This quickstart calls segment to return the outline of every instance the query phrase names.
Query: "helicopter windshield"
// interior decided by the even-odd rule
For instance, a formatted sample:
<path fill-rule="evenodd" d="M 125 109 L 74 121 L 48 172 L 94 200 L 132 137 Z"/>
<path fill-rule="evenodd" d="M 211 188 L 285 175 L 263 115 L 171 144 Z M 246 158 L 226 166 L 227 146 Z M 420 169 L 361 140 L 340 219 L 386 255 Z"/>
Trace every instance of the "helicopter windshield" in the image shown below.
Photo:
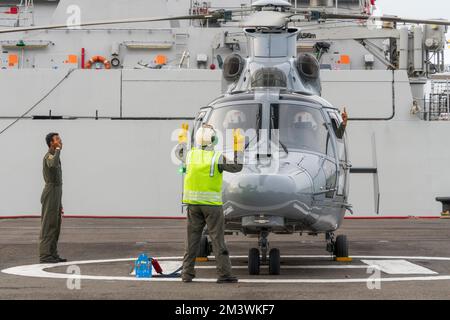
<path fill-rule="evenodd" d="M 241 105 L 235 105 L 216 108 L 211 113 L 207 123 L 208 124 L 213 126 L 215 130 L 220 132 L 224 138 L 227 134 L 227 130 L 237 129 L 241 129 L 253 140 L 252 136 L 257 135 L 261 125 L 260 121 L 261 117 L 261 112 L 262 104 L 243 104 Z"/>
<path fill-rule="evenodd" d="M 279 135 L 280 143 L 284 144 L 287 149 L 301 149 L 326 154 L 331 151 L 326 148 L 329 140 L 328 129 L 325 120 L 320 110 L 310 107 L 292 104 L 275 104 L 271 106 L 271 128 L 275 129 L 279 129 Z"/>

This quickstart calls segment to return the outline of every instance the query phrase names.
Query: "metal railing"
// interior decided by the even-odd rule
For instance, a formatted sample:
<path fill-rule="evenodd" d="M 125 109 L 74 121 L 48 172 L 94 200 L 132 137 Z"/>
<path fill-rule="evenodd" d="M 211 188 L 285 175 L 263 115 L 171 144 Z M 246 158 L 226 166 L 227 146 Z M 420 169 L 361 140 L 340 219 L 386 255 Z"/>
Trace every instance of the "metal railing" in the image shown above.
<path fill-rule="evenodd" d="M 450 121 L 450 79 L 446 79 L 445 77 L 442 79 L 438 79 L 432 80 L 430 93 L 426 95 L 423 99 L 415 99 L 413 108 L 412 113 L 417 115 L 421 119 L 427 121 Z"/>
<path fill-rule="evenodd" d="M 22 0 L 15 3 L 4 3 L 0 4 L 0 27 L 19 27 L 30 26 L 34 24 L 34 16 L 33 11 L 34 5 L 32 0 Z"/>

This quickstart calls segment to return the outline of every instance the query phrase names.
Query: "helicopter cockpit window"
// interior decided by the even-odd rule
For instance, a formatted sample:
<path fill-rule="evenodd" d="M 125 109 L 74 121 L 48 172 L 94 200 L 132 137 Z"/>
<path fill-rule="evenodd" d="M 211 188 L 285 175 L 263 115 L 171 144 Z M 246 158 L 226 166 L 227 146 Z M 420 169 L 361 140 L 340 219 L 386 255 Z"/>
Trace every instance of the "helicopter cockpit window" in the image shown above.
<path fill-rule="evenodd" d="M 300 149 L 307 150 L 324 154 L 330 153 L 330 150 L 327 150 L 328 130 L 325 120 L 320 110 L 310 107 L 291 104 L 278 104 L 272 105 L 271 120 L 271 127 L 275 129 L 279 129 L 279 135 L 280 143 L 282 143 L 289 149 Z"/>
<path fill-rule="evenodd" d="M 342 123 L 342 119 L 337 111 L 328 111 L 331 120 L 331 124 L 336 135 L 337 139 L 336 141 L 337 145 L 337 151 L 338 157 L 340 161 L 346 161 L 347 159 L 345 141 L 345 131 L 340 132 L 340 130 L 339 129 Z"/>
<path fill-rule="evenodd" d="M 237 129 L 242 129 L 244 134 L 249 135 L 246 137 L 252 139 L 252 136 L 257 135 L 261 125 L 260 121 L 261 117 L 261 110 L 262 106 L 259 104 L 245 104 L 241 105 L 236 105 L 221 107 L 211 111 L 207 124 L 212 125 L 216 131 L 220 131 L 224 140 L 228 130 Z"/>
<path fill-rule="evenodd" d="M 252 77 L 251 81 L 251 85 L 253 88 L 260 87 L 280 87 L 284 88 L 287 86 L 287 82 L 286 75 L 280 69 L 274 68 L 262 68 L 257 70 Z"/>

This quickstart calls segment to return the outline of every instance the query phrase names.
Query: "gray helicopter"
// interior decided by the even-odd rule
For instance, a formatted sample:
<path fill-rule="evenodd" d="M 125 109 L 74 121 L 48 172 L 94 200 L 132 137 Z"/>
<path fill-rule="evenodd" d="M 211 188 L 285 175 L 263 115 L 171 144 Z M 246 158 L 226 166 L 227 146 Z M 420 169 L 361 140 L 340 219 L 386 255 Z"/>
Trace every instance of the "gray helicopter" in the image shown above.
<path fill-rule="evenodd" d="M 249 274 L 259 274 L 261 263 L 269 263 L 269 274 L 280 274 L 280 250 L 269 246 L 268 237 L 270 233 L 281 234 L 306 233 L 312 235 L 325 234 L 326 250 L 337 257 L 348 257 L 348 243 L 345 235 L 334 236 L 342 223 L 346 212 L 352 210 L 348 200 L 350 162 L 348 156 L 345 131 L 341 129 L 343 121 L 339 109 L 321 97 L 320 66 L 316 58 L 309 54 L 297 54 L 296 43 L 301 36 L 299 28 L 290 27 L 291 22 L 314 21 L 320 22 L 329 19 L 362 21 L 366 20 L 397 23 L 419 23 L 448 26 L 450 22 L 443 20 L 421 20 L 392 17 L 375 17 L 363 14 L 335 14 L 319 11 L 293 9 L 291 3 L 283 0 L 260 0 L 252 3 L 252 9 L 226 10 L 217 10 L 207 14 L 182 16 L 83 22 L 78 27 L 180 20 L 199 20 L 212 26 L 219 21 L 229 21 L 236 12 L 240 16 L 245 10 L 250 12 L 243 26 L 248 41 L 246 58 L 232 52 L 223 62 L 223 76 L 227 86 L 226 93 L 199 111 L 194 125 L 193 132 L 204 124 L 212 125 L 222 137 L 222 144 L 216 147 L 225 153 L 232 152 L 232 146 L 225 137 L 233 129 L 242 129 L 246 138 L 246 147 L 243 172 L 232 175 L 224 174 L 224 187 L 223 192 L 225 223 L 227 232 L 241 232 L 245 235 L 259 237 L 258 248 L 249 249 L 248 262 Z M 70 28 L 71 26 L 61 24 L 57 25 L 22 27 L 0 30 L 0 34 Z M 206 232 L 201 241 L 200 256 L 207 256 L 212 251 Z"/>
<path fill-rule="evenodd" d="M 300 29 L 288 26 L 290 22 L 332 19 L 353 19 L 389 22 L 419 23 L 449 25 L 449 21 L 404 19 L 396 17 L 371 17 L 364 15 L 331 14 L 323 12 L 303 12 L 292 9 L 289 2 L 281 0 L 260 0 L 251 4 L 255 11 L 245 23 L 244 32 L 248 41 L 246 58 L 234 53 L 226 58 L 223 65 L 223 76 L 228 85 L 226 93 L 201 110 L 197 116 L 193 133 L 204 124 L 210 125 L 224 137 L 233 129 L 242 129 L 246 134 L 246 153 L 243 170 L 238 174 L 224 174 L 224 185 L 223 196 L 226 230 L 230 232 L 240 232 L 245 235 L 258 237 L 258 248 L 250 248 L 248 256 L 248 270 L 251 275 L 259 275 L 261 264 L 269 264 L 269 274 L 280 275 L 280 249 L 269 247 L 268 234 L 294 234 L 325 235 L 326 250 L 338 258 L 349 257 L 349 247 L 346 235 L 334 235 L 342 224 L 346 212 L 353 213 L 348 200 L 350 164 L 345 129 L 339 109 L 321 97 L 320 65 L 316 57 L 310 54 L 297 55 L 297 41 L 300 37 Z M 206 233 L 202 238 L 199 256 L 207 256 L 212 252 Z M 231 143 L 225 144 L 218 147 L 232 158 Z"/>
<path fill-rule="evenodd" d="M 257 236 L 259 248 L 249 249 L 248 262 L 249 273 L 253 275 L 259 274 L 261 263 L 269 263 L 269 274 L 280 274 L 280 249 L 269 247 L 268 235 L 272 233 L 285 234 L 302 233 L 326 235 L 327 249 L 337 257 L 348 257 L 348 243 L 345 235 L 334 236 L 334 232 L 340 227 L 346 213 L 351 207 L 348 203 L 349 173 L 350 163 L 347 156 L 346 137 L 342 129 L 342 121 L 339 110 L 321 97 L 320 68 L 317 58 L 308 54 L 297 56 L 296 45 L 300 30 L 288 27 L 286 16 L 291 4 L 284 1 L 258 1 L 252 4 L 257 11 L 246 23 L 244 31 L 248 40 L 248 57 L 244 58 L 237 54 L 232 54 L 225 59 L 223 66 L 223 75 L 228 84 L 228 90 L 224 95 L 200 110 L 194 126 L 194 132 L 204 124 L 210 125 L 224 137 L 227 131 L 238 128 L 244 131 L 246 139 L 246 152 L 243 171 L 238 174 L 225 174 L 223 195 L 226 230 L 232 232 L 239 231 L 246 235 Z M 200 256 L 206 256 L 211 252 L 206 234 L 201 243 Z M 232 149 L 225 144 L 217 147 L 226 154 Z"/>

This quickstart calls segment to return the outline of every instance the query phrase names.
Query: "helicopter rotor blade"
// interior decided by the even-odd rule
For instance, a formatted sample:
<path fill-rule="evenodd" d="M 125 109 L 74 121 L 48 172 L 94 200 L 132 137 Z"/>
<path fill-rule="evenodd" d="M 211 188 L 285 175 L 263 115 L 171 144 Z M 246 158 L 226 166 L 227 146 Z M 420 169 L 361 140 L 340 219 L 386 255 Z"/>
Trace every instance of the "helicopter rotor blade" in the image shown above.
<path fill-rule="evenodd" d="M 65 24 L 55 25 L 38 26 L 30 27 L 24 27 L 5 29 L 0 29 L 0 34 L 13 33 L 31 31 L 45 30 L 71 28 L 90 26 L 108 25 L 119 24 L 133 23 L 156 22 L 165 21 L 188 20 L 197 20 L 214 19 L 218 19 L 223 17 L 223 11 L 217 11 L 207 15 L 192 15 L 169 17 L 161 17 L 134 19 L 110 20 L 101 21 L 97 21 L 87 22 L 75 25 L 69 25 Z"/>
<path fill-rule="evenodd" d="M 351 20 L 368 20 L 384 22 L 394 22 L 401 23 L 420 24 L 435 25 L 446 26 L 450 26 L 450 21 L 446 20 L 439 20 L 417 19 L 403 18 L 399 17 L 385 16 L 370 16 L 366 15 L 344 14 L 337 14 L 320 12 L 315 15 L 322 19 L 328 19 Z M 311 15 L 314 16 L 314 13 Z"/>

